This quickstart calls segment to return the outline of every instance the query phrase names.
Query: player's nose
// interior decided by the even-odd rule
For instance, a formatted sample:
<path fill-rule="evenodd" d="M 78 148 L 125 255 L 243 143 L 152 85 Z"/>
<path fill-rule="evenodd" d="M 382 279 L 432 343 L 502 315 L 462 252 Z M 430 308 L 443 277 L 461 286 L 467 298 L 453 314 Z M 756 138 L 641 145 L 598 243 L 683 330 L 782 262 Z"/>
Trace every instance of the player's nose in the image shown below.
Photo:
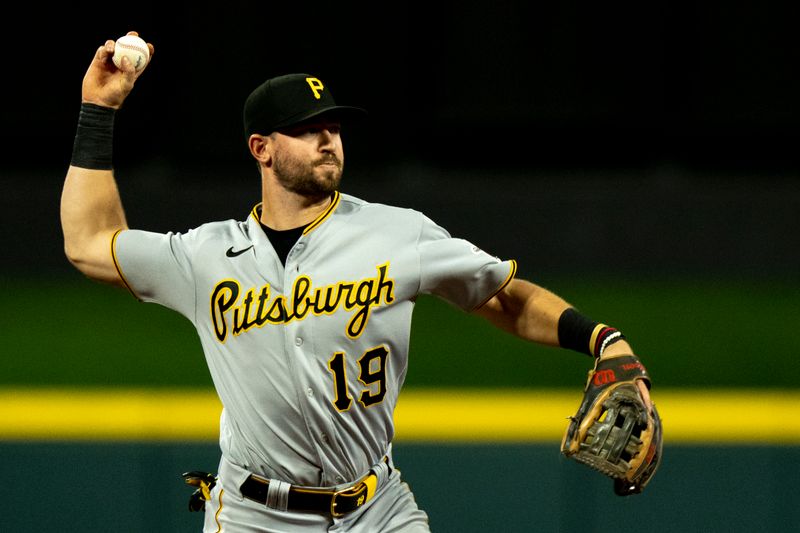
<path fill-rule="evenodd" d="M 337 148 L 338 136 L 332 128 L 324 127 L 319 130 L 318 136 L 320 151 L 333 151 Z"/>

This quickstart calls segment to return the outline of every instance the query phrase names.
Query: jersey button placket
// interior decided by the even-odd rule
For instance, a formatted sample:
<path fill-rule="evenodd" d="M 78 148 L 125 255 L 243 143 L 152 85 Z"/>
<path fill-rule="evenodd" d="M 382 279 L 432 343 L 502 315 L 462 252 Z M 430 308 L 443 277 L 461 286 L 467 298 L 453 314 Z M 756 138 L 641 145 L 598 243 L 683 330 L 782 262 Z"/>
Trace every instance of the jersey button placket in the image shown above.
<path fill-rule="evenodd" d="M 294 268 L 295 272 L 300 272 L 300 265 L 296 262 L 296 258 L 301 254 L 305 247 L 305 243 L 303 242 L 301 236 L 301 240 L 296 243 L 292 248 L 287 258 L 286 269 L 287 272 L 292 270 L 289 264 L 289 259 L 295 264 Z"/>
<path fill-rule="evenodd" d="M 297 373 L 293 376 L 298 389 L 305 398 L 305 405 L 300 406 L 304 416 L 305 425 L 314 447 L 319 455 L 320 463 L 326 465 L 325 455 L 319 444 L 320 429 L 320 422 L 317 415 L 318 408 L 314 405 L 318 403 L 316 392 L 309 379 L 301 369 L 306 368 L 302 362 L 309 355 L 303 347 L 310 340 L 307 336 L 310 332 L 303 320 L 292 320 L 284 329 L 289 350 L 293 351 L 294 368 Z M 298 258 L 302 253 L 306 246 L 301 237 L 288 254 L 284 272 L 284 285 L 287 302 L 292 302 L 292 288 L 296 282 L 295 275 L 301 271 Z M 323 479 L 327 477 L 324 473 L 326 469 L 323 465 Z M 293 343 L 294 348 L 290 349 Z"/>

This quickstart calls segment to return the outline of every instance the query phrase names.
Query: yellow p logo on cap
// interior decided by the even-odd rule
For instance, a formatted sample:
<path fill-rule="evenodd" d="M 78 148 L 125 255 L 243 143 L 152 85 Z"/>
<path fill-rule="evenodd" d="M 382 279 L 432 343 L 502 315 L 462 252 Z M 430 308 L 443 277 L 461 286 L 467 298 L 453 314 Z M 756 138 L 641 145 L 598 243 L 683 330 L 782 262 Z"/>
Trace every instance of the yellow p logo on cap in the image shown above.
<path fill-rule="evenodd" d="M 324 88 L 323 83 L 318 79 L 313 77 L 309 77 L 305 79 L 309 85 L 316 99 L 320 99 L 321 95 L 320 93 Z"/>

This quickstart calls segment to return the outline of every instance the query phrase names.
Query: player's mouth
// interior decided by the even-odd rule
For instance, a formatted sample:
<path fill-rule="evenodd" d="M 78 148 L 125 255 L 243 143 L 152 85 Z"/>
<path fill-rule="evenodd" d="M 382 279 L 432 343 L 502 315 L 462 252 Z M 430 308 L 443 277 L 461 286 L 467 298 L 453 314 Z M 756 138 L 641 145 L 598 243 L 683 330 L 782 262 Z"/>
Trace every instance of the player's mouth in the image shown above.
<path fill-rule="evenodd" d="M 315 164 L 318 166 L 330 166 L 339 169 L 341 168 L 341 162 L 335 156 L 331 156 L 320 160 Z"/>

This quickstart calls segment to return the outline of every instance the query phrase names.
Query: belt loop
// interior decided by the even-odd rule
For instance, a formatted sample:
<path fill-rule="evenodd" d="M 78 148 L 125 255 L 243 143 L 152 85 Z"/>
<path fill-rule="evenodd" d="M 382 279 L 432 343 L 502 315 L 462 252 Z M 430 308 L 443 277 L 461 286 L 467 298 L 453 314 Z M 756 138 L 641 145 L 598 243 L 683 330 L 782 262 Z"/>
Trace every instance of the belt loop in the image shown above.
<path fill-rule="evenodd" d="M 290 484 L 279 480 L 270 479 L 269 482 L 266 500 L 266 506 L 277 510 L 284 511 L 288 511 L 288 504 Z"/>
<path fill-rule="evenodd" d="M 384 459 L 372 468 L 372 470 L 375 474 L 377 478 L 377 487 L 382 487 L 388 479 L 389 475 L 389 467 L 388 463 Z"/>

